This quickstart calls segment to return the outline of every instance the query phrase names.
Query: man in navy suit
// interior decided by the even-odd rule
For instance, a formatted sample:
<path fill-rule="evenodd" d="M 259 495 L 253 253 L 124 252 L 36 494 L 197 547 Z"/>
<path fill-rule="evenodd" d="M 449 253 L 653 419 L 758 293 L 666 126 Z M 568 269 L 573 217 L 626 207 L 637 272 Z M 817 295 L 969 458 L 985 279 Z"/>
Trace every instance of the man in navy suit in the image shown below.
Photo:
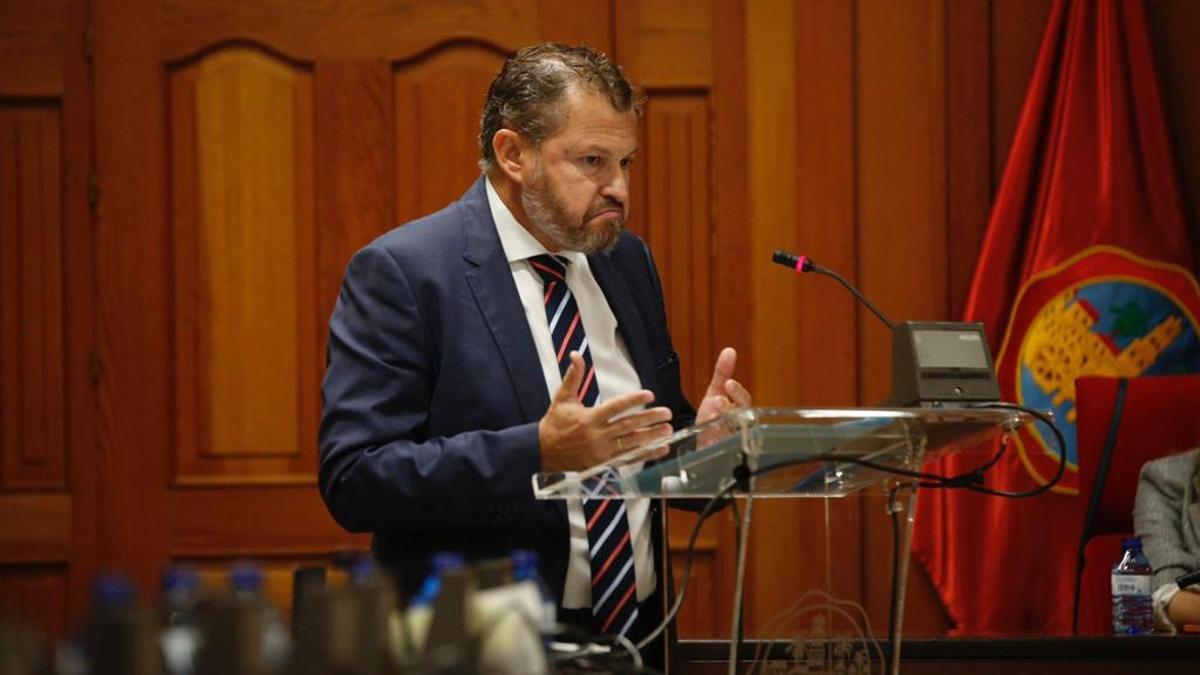
<path fill-rule="evenodd" d="M 619 518 L 606 531 L 627 534 L 603 540 L 593 526 L 599 518 L 577 502 L 537 501 L 532 497 L 531 476 L 537 472 L 581 470 L 751 399 L 733 377 L 736 353 L 723 349 L 699 411 L 694 411 L 680 390 L 679 364 L 668 333 L 659 276 L 644 241 L 622 229 L 628 206 L 628 171 L 637 149 L 639 95 L 614 63 L 587 48 L 545 44 L 523 50 L 508 60 L 490 87 L 480 133 L 482 175 L 455 204 L 385 234 L 357 253 L 349 264 L 331 321 L 321 440 L 320 488 L 333 517 L 348 530 L 373 532 L 376 558 L 399 573 L 406 591 L 417 588 L 435 551 L 461 551 L 470 559 L 505 556 L 514 549 L 532 549 L 540 554 L 542 575 L 557 597 L 562 615 L 596 630 L 642 635 L 662 612 L 634 611 L 661 592 L 654 548 L 662 542 L 649 500 L 628 500 L 612 508 Z M 601 596 L 597 572 L 615 576 L 621 565 L 625 592 Z"/>

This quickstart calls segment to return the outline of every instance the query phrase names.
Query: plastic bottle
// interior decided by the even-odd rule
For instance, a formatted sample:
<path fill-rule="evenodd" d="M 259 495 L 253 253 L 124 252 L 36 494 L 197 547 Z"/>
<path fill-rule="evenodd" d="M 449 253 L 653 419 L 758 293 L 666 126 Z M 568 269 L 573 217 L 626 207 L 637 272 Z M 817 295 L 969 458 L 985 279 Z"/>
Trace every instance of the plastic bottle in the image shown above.
<path fill-rule="evenodd" d="M 261 603 L 262 619 L 261 646 L 260 657 L 263 668 L 270 672 L 278 671 L 286 662 L 291 645 L 289 629 L 276 609 L 264 600 L 263 593 L 263 576 L 260 567 L 249 563 L 239 563 L 232 566 L 230 572 L 230 587 L 234 597 L 242 601 Z"/>
<path fill-rule="evenodd" d="M 536 584 L 541 598 L 540 628 L 545 635 L 552 632 L 556 624 L 557 614 L 557 605 L 553 595 L 546 586 L 539 573 L 539 558 L 536 552 L 529 550 L 514 550 L 511 555 L 511 559 L 513 566 L 513 578 L 515 582 L 529 581 Z"/>
<path fill-rule="evenodd" d="M 1152 569 L 1142 550 L 1140 537 L 1123 538 L 1123 554 L 1121 560 L 1113 567 L 1111 577 L 1112 599 L 1112 626 L 1114 635 L 1149 635 L 1154 629 L 1154 619 L 1152 601 Z"/>
<path fill-rule="evenodd" d="M 191 675 L 195 669 L 195 660 L 202 638 L 196 613 L 200 588 L 199 575 L 190 568 L 177 566 L 168 569 L 162 580 L 162 631 L 160 635 L 160 645 L 166 672 L 170 675 Z"/>
<path fill-rule="evenodd" d="M 82 668 L 82 672 L 99 674 L 118 673 L 125 675 L 158 675 L 161 671 L 161 661 L 157 647 L 157 626 L 153 615 L 138 602 L 131 582 L 123 575 L 104 575 L 94 585 L 93 613 L 85 624 L 74 663 L 69 657 L 59 663 L 64 672 L 81 672 L 73 668 Z"/>
<path fill-rule="evenodd" d="M 417 594 L 412 598 L 401 623 L 397 627 L 399 634 L 397 641 L 401 646 L 398 651 L 408 658 L 414 658 L 423 652 L 433 613 L 433 604 L 440 592 L 442 575 L 448 571 L 462 568 L 466 564 L 462 554 L 450 552 L 442 552 L 432 555 L 430 562 L 430 571 Z"/>

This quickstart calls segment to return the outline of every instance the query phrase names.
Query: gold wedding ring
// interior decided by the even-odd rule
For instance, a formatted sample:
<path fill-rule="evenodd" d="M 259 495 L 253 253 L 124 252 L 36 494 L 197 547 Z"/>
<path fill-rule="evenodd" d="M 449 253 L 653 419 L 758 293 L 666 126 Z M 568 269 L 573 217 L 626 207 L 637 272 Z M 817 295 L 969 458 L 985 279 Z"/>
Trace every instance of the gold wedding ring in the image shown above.
<path fill-rule="evenodd" d="M 623 441 L 623 437 L 618 437 L 616 440 L 619 452 L 624 452 L 625 448 L 624 447 Z"/>

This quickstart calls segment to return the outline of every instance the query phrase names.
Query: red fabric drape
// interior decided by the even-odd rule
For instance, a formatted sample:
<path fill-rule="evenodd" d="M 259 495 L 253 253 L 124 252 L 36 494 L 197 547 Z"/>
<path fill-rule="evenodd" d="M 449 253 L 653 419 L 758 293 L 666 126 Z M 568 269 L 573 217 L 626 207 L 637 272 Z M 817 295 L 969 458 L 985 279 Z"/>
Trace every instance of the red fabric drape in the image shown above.
<path fill-rule="evenodd" d="M 1145 289 L 1158 289 L 1179 308 L 1180 344 L 1194 345 L 1197 295 L 1190 268 L 1193 257 L 1142 6 L 1137 0 L 1059 0 L 1052 8 L 993 209 L 965 309 L 965 320 L 984 321 L 997 359 L 997 373 L 1005 400 L 1029 404 L 1033 381 L 1024 360 L 1029 336 L 1055 298 L 1086 313 L 1071 318 L 1097 321 L 1093 331 L 1116 356 L 1127 344 L 1128 320 L 1117 332 L 1103 327 L 1114 307 L 1075 295 L 1075 290 L 1101 279 L 1131 280 Z M 931 576 L 961 634 L 1070 633 L 1074 555 L 1081 520 L 1072 447 L 1067 474 L 1055 492 L 1020 501 L 961 492 L 921 491 L 913 550 Z M 1059 456 L 1024 432 L 1018 445 L 988 474 L 989 487 L 1025 491 L 1050 479 Z M 947 476 L 969 470 L 978 457 L 951 456 L 931 462 L 927 469 Z M 1152 368 L 1187 371 L 1195 367 L 1197 356 L 1181 347 L 1162 358 L 1182 359 L 1178 365 L 1157 363 Z M 1073 383 L 1064 383 L 1050 394 L 1069 408 L 1073 395 Z M 1060 355 L 1104 368 L 1128 368 L 1128 364 L 1106 365 L 1081 352 Z M 1049 365 L 1053 373 L 1089 374 L 1075 362 Z M 1152 309 L 1130 320 L 1150 325 L 1163 318 Z M 1066 414 L 1059 421 L 1069 427 L 1074 421 Z"/>

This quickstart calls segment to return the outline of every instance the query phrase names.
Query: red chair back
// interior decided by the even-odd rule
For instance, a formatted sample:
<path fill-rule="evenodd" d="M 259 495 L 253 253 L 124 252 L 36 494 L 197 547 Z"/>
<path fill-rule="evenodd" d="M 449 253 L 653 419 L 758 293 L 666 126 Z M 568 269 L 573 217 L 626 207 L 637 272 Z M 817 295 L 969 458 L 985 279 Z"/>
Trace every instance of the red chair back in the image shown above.
<path fill-rule="evenodd" d="M 1087 546 L 1078 633 L 1109 633 L 1111 618 L 1109 570 L 1120 550 L 1120 537 L 1132 534 L 1132 511 L 1141 467 L 1147 461 L 1195 447 L 1200 443 L 1200 375 L 1129 378 L 1119 425 L 1107 472 L 1091 524 L 1081 523 L 1090 542 Z M 1116 378 L 1084 377 L 1076 381 L 1077 441 L 1081 512 L 1085 511 L 1094 494 L 1103 451 L 1109 433 L 1120 380 Z"/>

